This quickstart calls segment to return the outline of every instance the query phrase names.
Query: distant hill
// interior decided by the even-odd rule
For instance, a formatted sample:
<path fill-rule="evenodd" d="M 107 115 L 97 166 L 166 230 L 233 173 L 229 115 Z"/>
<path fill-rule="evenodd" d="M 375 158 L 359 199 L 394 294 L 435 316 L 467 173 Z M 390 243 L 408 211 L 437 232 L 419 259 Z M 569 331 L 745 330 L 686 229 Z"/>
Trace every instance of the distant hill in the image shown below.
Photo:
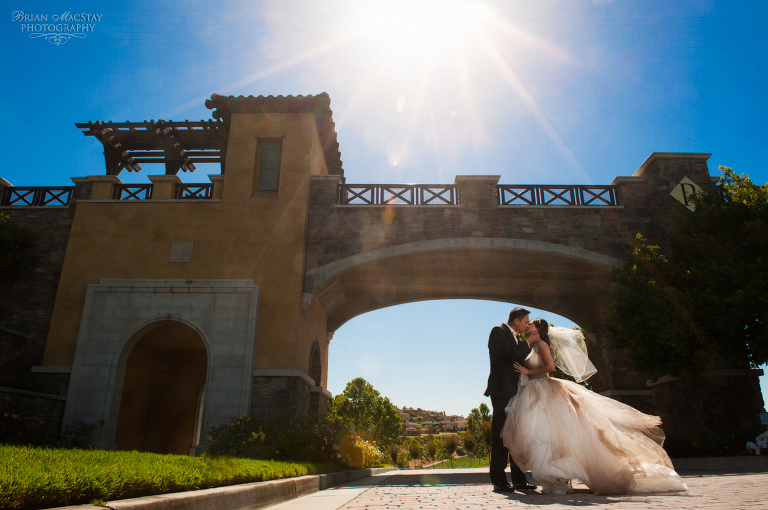
<path fill-rule="evenodd" d="M 403 407 L 398 409 L 403 425 L 403 435 L 417 435 L 422 433 L 453 432 L 466 430 L 466 420 L 463 416 L 457 415 L 446 415 L 445 412 L 429 410 L 425 410 L 418 408 Z"/>

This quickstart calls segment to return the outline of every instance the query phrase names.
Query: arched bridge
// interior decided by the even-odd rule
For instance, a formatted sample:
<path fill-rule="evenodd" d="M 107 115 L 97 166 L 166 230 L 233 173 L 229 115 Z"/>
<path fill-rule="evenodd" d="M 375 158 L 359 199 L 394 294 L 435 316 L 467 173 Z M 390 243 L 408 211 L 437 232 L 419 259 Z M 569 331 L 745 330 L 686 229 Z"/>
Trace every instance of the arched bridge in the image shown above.
<path fill-rule="evenodd" d="M 319 300 L 328 316 L 328 328 L 331 332 L 356 315 L 386 306 L 428 299 L 465 298 L 497 300 L 531 306 L 556 312 L 594 332 L 599 329 L 611 271 L 619 266 L 638 232 L 652 239 L 664 238 L 670 209 L 680 204 L 669 194 L 686 175 L 703 186 L 711 185 L 705 155 L 653 154 L 632 177 L 618 177 L 608 186 L 527 186 L 498 184 L 498 176 L 458 176 L 453 185 L 347 185 L 337 176 L 313 176 L 307 238 L 305 291 Z"/>

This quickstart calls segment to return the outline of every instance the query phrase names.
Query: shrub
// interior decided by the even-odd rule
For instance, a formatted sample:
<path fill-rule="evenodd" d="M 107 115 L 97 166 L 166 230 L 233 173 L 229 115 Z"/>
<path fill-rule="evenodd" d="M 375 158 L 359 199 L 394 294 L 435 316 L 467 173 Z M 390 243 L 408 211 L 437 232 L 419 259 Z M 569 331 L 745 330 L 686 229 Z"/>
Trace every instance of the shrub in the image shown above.
<path fill-rule="evenodd" d="M 49 444 L 51 440 L 44 427 L 44 420 L 35 416 L 29 416 L 16 412 L 12 412 L 8 410 L 0 410 L 0 443 L 19 445 L 31 445 L 35 446 Z"/>
<path fill-rule="evenodd" d="M 348 431 L 342 438 L 340 442 L 340 450 L 337 456 L 345 467 L 359 469 L 373 467 L 381 463 L 382 457 L 382 453 L 376 445 L 374 441 L 365 438 L 352 431 Z"/>
<path fill-rule="evenodd" d="M 287 425 L 273 422 L 265 422 L 261 424 L 245 416 L 240 416 L 210 430 L 209 443 L 204 456 L 233 456 L 243 458 L 285 460 L 334 464 L 346 467 L 369 467 L 381 462 L 382 454 L 374 442 L 358 434 L 347 425 L 327 419 L 320 422 L 301 420 L 290 421 Z"/>
<path fill-rule="evenodd" d="M 244 458 L 263 458 L 262 450 L 267 447 L 264 443 L 265 435 L 253 420 L 244 416 L 231 418 L 228 422 L 212 429 L 209 433 L 209 444 L 204 453 L 208 456 L 232 456 Z"/>
<path fill-rule="evenodd" d="M 19 445 L 86 449 L 93 448 L 93 432 L 104 423 L 103 419 L 90 424 L 78 420 L 68 426 L 59 435 L 47 428 L 43 417 L 31 416 L 27 409 L 16 402 L 12 401 L 0 410 L 0 444 Z"/>
<path fill-rule="evenodd" d="M 97 428 L 101 427 L 106 420 L 101 419 L 90 424 L 77 420 L 71 425 L 65 428 L 56 444 L 57 446 L 61 447 L 83 449 L 91 449 L 94 447 L 93 440 L 93 434 Z"/>
<path fill-rule="evenodd" d="M 754 442 L 747 442 L 746 447 L 749 453 L 755 455 L 768 454 L 768 431 L 766 431 L 761 434 L 757 436 Z"/>

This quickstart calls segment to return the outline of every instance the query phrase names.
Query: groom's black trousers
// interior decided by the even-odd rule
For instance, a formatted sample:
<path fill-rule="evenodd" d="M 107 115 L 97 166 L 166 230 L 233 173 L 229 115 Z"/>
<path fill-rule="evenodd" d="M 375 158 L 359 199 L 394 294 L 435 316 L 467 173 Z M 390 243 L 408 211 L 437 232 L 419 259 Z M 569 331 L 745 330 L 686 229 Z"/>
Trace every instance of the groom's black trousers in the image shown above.
<path fill-rule="evenodd" d="M 508 398 L 490 395 L 493 410 L 492 425 L 492 441 L 490 471 L 490 476 L 492 484 L 496 486 L 502 486 L 508 483 L 506 479 L 505 469 L 508 458 L 510 463 L 512 484 L 523 484 L 527 483 L 526 476 L 518 466 L 513 461 L 502 441 L 501 434 L 506 417 L 505 409 L 509 401 Z"/>

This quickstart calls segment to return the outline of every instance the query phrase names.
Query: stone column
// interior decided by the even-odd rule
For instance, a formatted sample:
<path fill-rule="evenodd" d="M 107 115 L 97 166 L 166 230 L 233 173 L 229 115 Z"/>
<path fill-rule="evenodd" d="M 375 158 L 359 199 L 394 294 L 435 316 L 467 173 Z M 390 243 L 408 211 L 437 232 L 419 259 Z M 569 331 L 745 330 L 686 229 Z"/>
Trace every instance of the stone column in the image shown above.
<path fill-rule="evenodd" d="M 460 175 L 455 177 L 455 185 L 457 186 L 458 202 L 462 209 L 462 212 L 476 212 L 481 209 L 494 209 L 498 206 L 497 187 L 500 176 L 476 176 Z"/>
<path fill-rule="evenodd" d="M 709 173 L 707 161 L 711 154 L 687 153 L 652 153 L 633 175 L 633 177 L 643 177 L 646 183 L 649 213 L 652 223 L 652 240 L 656 243 L 665 244 L 671 234 L 673 209 L 683 206 L 670 194 L 682 179 L 686 177 L 705 190 L 714 191 L 713 180 Z"/>
<path fill-rule="evenodd" d="M 177 184 L 181 184 L 184 182 L 176 175 L 149 175 L 148 178 L 153 184 L 152 194 L 151 196 L 152 200 L 170 200 L 175 198 L 175 193 Z"/>
<path fill-rule="evenodd" d="M 253 374 L 253 383 L 251 407 L 251 416 L 258 421 L 272 421 L 280 423 L 286 423 L 293 419 L 310 417 L 310 394 L 315 385 L 314 381 L 304 372 L 299 370 L 263 369 L 254 369 Z"/>
<path fill-rule="evenodd" d="M 101 176 L 74 177 L 70 179 L 76 184 L 76 195 L 78 195 L 77 188 L 82 187 L 92 186 L 89 198 L 87 194 L 76 197 L 81 200 L 114 200 L 114 188 L 116 184 L 123 184 L 117 175 L 106 175 Z"/>
<path fill-rule="evenodd" d="M 224 175 L 220 174 L 209 174 L 208 176 L 213 184 L 212 199 L 217 200 L 221 200 L 223 195 L 224 179 Z"/>
<path fill-rule="evenodd" d="M 310 187 L 310 206 L 321 205 L 326 205 L 332 207 L 337 204 L 338 187 L 342 181 L 341 176 L 335 175 L 312 175 Z"/>

